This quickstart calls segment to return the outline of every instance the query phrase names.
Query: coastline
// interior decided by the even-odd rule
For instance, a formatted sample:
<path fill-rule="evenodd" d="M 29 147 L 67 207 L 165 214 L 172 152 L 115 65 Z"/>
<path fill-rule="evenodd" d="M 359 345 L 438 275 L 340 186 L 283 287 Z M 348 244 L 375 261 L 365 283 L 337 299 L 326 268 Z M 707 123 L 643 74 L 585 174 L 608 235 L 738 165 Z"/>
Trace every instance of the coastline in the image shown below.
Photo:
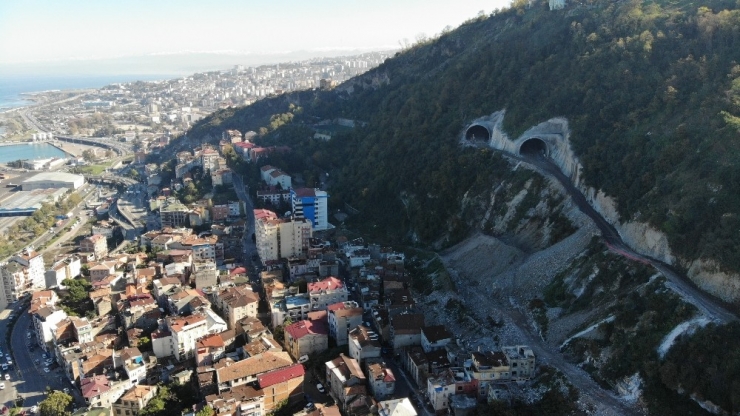
<path fill-rule="evenodd" d="M 73 158 L 77 158 L 81 155 L 84 150 L 79 150 L 79 154 L 77 154 L 77 149 L 72 149 L 64 148 L 61 142 L 51 141 L 47 142 L 45 142 L 58 149 L 65 153 L 67 155 Z M 70 146 L 74 147 L 74 144 Z M 72 152 L 74 151 L 75 153 Z"/>

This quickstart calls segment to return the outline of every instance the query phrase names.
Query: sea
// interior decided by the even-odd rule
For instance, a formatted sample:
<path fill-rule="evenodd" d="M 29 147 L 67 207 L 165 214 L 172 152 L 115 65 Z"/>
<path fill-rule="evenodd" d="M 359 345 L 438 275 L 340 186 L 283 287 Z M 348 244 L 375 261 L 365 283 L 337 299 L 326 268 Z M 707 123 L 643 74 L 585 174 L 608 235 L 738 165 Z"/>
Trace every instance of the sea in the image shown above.
<path fill-rule="evenodd" d="M 39 76 L 7 75 L 0 77 L 0 112 L 29 105 L 33 103 L 21 94 L 56 90 L 83 89 L 98 88 L 115 83 L 121 83 L 139 81 L 148 81 L 170 79 L 174 78 L 178 75 L 149 74 L 151 75 L 71 75 L 61 76 L 47 75 Z"/>
<path fill-rule="evenodd" d="M 24 144 L 19 144 L 0 146 L 0 163 L 5 163 L 18 160 L 28 160 L 45 159 L 54 157 L 59 158 L 64 158 L 69 156 L 67 154 L 58 148 L 47 143 L 22 143 Z"/>

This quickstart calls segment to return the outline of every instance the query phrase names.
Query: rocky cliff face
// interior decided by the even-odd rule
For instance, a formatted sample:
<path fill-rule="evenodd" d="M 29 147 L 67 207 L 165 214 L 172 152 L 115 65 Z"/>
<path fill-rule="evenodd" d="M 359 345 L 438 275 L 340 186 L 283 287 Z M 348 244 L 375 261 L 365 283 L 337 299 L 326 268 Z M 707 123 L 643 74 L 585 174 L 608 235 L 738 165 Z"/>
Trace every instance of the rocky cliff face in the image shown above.
<path fill-rule="evenodd" d="M 505 111 L 501 110 L 475 120 L 468 128 L 475 126 L 485 127 L 491 135 L 487 146 L 515 155 L 519 155 L 522 144 L 531 139 L 541 139 L 547 146 L 547 154 L 561 170 L 581 191 L 592 206 L 618 231 L 625 243 L 638 252 L 670 264 L 680 264 L 688 269 L 688 276 L 702 289 L 727 301 L 737 301 L 740 297 L 740 275 L 727 273 L 721 270 L 714 261 L 703 259 L 678 259 L 673 255 L 666 235 L 649 224 L 643 222 L 620 218 L 615 200 L 597 189 L 587 187 L 581 175 L 582 167 L 570 146 L 568 122 L 562 118 L 553 118 L 529 129 L 516 139 L 512 140 L 502 128 Z"/>

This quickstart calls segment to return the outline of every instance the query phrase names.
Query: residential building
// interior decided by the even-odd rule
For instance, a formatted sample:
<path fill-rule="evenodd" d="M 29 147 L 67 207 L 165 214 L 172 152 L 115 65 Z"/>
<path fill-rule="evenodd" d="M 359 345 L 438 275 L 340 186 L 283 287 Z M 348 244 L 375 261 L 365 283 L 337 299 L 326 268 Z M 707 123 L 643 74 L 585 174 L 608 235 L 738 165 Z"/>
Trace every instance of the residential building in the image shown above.
<path fill-rule="evenodd" d="M 511 372 L 511 381 L 517 381 L 528 380 L 534 377 L 535 373 L 535 356 L 531 348 L 523 345 L 517 346 L 506 346 L 502 347 L 502 351 L 506 356 L 510 366 Z"/>
<path fill-rule="evenodd" d="M 368 382 L 370 389 L 370 391 L 376 400 L 381 400 L 389 398 L 393 396 L 395 389 L 396 378 L 391 369 L 387 366 L 385 362 L 375 359 L 367 361 L 366 365 Z"/>
<path fill-rule="evenodd" d="M 231 416 L 264 416 L 267 414 L 265 410 L 265 396 L 261 390 L 255 390 L 251 385 L 241 385 L 222 391 L 217 394 L 207 395 L 205 399 L 207 404 L 214 409 L 216 415 Z"/>
<path fill-rule="evenodd" d="M 421 332 L 421 346 L 425 352 L 430 352 L 436 350 L 444 349 L 446 345 L 450 343 L 452 339 L 452 334 L 448 331 L 444 325 L 437 325 L 433 326 L 425 326 Z"/>
<path fill-rule="evenodd" d="M 346 301 L 329 305 L 327 308 L 328 312 L 329 336 L 336 341 L 336 345 L 340 346 L 348 344 L 348 335 L 350 330 L 362 324 L 363 320 L 363 309 L 359 307 L 357 303 L 353 301 Z"/>
<path fill-rule="evenodd" d="M 421 345 L 421 328 L 424 327 L 424 314 L 405 313 L 390 317 L 390 335 L 391 343 L 395 351 L 397 351 L 405 347 L 417 345 Z"/>
<path fill-rule="evenodd" d="M 143 356 L 139 349 L 135 347 L 130 347 L 113 353 L 113 367 L 122 369 L 126 374 L 128 379 L 132 384 L 137 385 L 146 380 L 147 371 Z"/>
<path fill-rule="evenodd" d="M 223 338 L 218 334 L 211 334 L 199 339 L 196 343 L 196 366 L 211 366 L 225 356 L 225 344 Z"/>
<path fill-rule="evenodd" d="M 112 406 L 112 416 L 138 416 L 140 411 L 144 409 L 151 399 L 155 397 L 158 391 L 158 386 L 139 385 L 135 385 L 123 394 Z"/>
<path fill-rule="evenodd" d="M 186 317 L 168 317 L 166 320 L 167 329 L 172 336 L 171 345 L 171 349 L 172 353 L 178 361 L 195 357 L 196 345 L 196 341 L 208 333 L 208 328 L 205 314 L 194 314 Z"/>
<path fill-rule="evenodd" d="M 31 249 L 25 249 L 11 258 L 11 260 L 16 262 L 27 269 L 27 276 L 30 287 L 34 289 L 41 288 L 45 288 L 45 280 L 44 275 L 45 273 L 43 256 L 38 252 Z"/>
<path fill-rule="evenodd" d="M 281 258 L 299 257 L 304 256 L 307 251 L 312 233 L 311 225 L 308 221 L 299 219 L 279 219 L 275 213 L 267 210 L 255 210 L 255 240 L 259 256 L 262 261 L 277 260 Z"/>
<path fill-rule="evenodd" d="M 297 189 L 291 189 L 291 196 L 292 210 L 294 217 L 307 219 L 311 222 L 314 231 L 325 230 L 331 227 L 328 221 L 328 194 L 324 191 L 318 189 L 302 188 Z"/>
<path fill-rule="evenodd" d="M 189 211 L 188 207 L 181 203 L 175 198 L 168 198 L 165 202 L 159 209 L 161 224 L 162 227 L 182 227 L 188 225 L 188 217 Z"/>
<path fill-rule="evenodd" d="M 53 337 L 54 331 L 59 323 L 68 317 L 66 313 L 62 309 L 52 305 L 36 309 L 32 314 L 32 318 L 36 336 L 36 340 L 39 346 L 45 351 L 50 351 L 53 347 Z"/>
<path fill-rule="evenodd" d="M 477 388 L 477 382 L 466 376 L 462 369 L 458 368 L 450 368 L 445 371 L 436 377 L 430 377 L 427 381 L 427 396 L 432 407 L 438 414 L 447 412 L 450 407 L 451 397 L 458 394 L 475 395 Z"/>
<path fill-rule="evenodd" d="M 98 234 L 94 234 L 88 237 L 87 237 L 80 241 L 80 251 L 82 252 L 93 253 L 96 260 L 102 259 L 108 254 L 107 239 L 102 235 Z"/>
<path fill-rule="evenodd" d="M 237 327 L 237 322 L 247 317 L 254 318 L 257 316 L 257 311 L 259 303 L 259 296 L 252 291 L 251 287 L 245 285 L 228 288 L 218 291 L 214 296 L 216 306 L 222 311 L 222 314 L 226 320 L 229 328 L 233 329 Z"/>
<path fill-rule="evenodd" d="M 361 369 L 358 361 L 341 353 L 340 356 L 332 360 L 325 363 L 326 371 L 326 379 L 330 389 L 330 394 L 344 407 L 348 400 L 358 395 L 362 395 L 366 394 L 365 386 L 366 378 Z"/>
<path fill-rule="evenodd" d="M 275 370 L 286 367 L 291 366 L 293 363 L 288 353 L 283 351 L 273 352 L 267 352 L 235 362 L 227 358 L 216 364 L 216 374 L 219 391 L 229 390 L 242 385 L 256 382 L 259 375 Z"/>
<path fill-rule="evenodd" d="M 305 370 L 302 364 L 295 364 L 290 366 L 272 371 L 262 374 L 257 377 L 257 383 L 265 397 L 264 401 L 265 411 L 269 412 L 273 410 L 283 401 L 287 401 L 288 405 L 294 404 L 304 399 L 304 393 L 303 388 L 304 382 Z"/>
<path fill-rule="evenodd" d="M 120 399 L 131 386 L 127 380 L 123 382 L 112 382 L 104 375 L 98 375 L 80 379 L 80 390 L 86 405 L 89 407 L 99 407 L 110 408 L 113 403 Z"/>
<path fill-rule="evenodd" d="M 359 325 L 351 330 L 348 335 L 349 341 L 349 353 L 350 357 L 362 363 L 369 358 L 380 358 L 382 351 L 381 345 L 377 334 L 376 334 L 369 328 L 363 325 Z"/>
<path fill-rule="evenodd" d="M 288 325 L 284 328 L 285 340 L 285 346 L 295 360 L 305 355 L 311 355 L 328 350 L 328 330 L 324 321 L 318 321 L 302 320 Z"/>
<path fill-rule="evenodd" d="M 317 282 L 308 283 L 307 288 L 311 305 L 311 310 L 325 310 L 329 305 L 347 301 L 349 293 L 343 282 L 335 277 L 331 276 Z"/>
<path fill-rule="evenodd" d="M 411 401 L 408 397 L 406 397 L 399 399 L 392 399 L 378 402 L 378 416 L 416 416 L 418 415 Z"/>
<path fill-rule="evenodd" d="M 59 287 L 65 279 L 73 279 L 80 275 L 81 271 L 81 262 L 79 257 L 75 256 L 71 256 L 56 262 L 45 273 L 45 287 L 48 288 Z"/>

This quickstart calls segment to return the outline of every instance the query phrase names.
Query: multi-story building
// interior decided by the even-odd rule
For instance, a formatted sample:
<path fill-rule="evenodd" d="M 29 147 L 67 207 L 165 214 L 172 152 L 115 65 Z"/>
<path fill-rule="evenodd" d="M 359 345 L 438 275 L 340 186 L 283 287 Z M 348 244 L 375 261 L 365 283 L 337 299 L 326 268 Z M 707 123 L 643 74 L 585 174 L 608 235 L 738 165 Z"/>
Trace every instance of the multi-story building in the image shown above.
<path fill-rule="evenodd" d="M 88 237 L 87 237 L 80 241 L 80 252 L 93 253 L 94 257 L 98 261 L 103 258 L 108 254 L 107 239 L 102 235 L 98 234 L 94 234 Z"/>
<path fill-rule="evenodd" d="M 30 290 L 30 286 L 28 280 L 26 268 L 19 264 L 13 261 L 8 261 L 10 262 L 0 264 L 0 277 L 2 280 L 2 285 L 3 295 L 1 300 L 0 298 L 0 306 L 3 310 L 10 304 L 18 300 L 25 293 Z"/>
<path fill-rule="evenodd" d="M 291 189 L 291 199 L 293 215 L 299 218 L 303 218 L 307 219 L 311 222 L 314 231 L 329 229 L 328 216 L 328 195 L 325 191 L 321 191 L 317 189 L 305 188 L 298 189 Z"/>
<path fill-rule="evenodd" d="M 425 323 L 423 314 L 419 314 L 403 313 L 390 318 L 390 338 L 393 348 L 397 351 L 405 347 L 421 345 L 421 330 Z"/>
<path fill-rule="evenodd" d="M 523 345 L 517 346 L 506 346 L 502 347 L 502 352 L 507 356 L 511 371 L 511 380 L 514 381 L 528 380 L 535 376 L 535 356 L 531 348 Z"/>
<path fill-rule="evenodd" d="M 222 313 L 225 318 L 230 329 L 236 329 L 236 323 L 247 317 L 256 317 L 259 301 L 259 297 L 252 291 L 250 287 L 245 285 L 227 288 L 217 292 L 214 296 L 216 306 L 221 309 Z"/>
<path fill-rule="evenodd" d="M 477 383 L 466 376 L 462 369 L 456 368 L 449 368 L 436 377 L 431 377 L 427 379 L 427 394 L 430 404 L 437 414 L 446 413 L 450 407 L 451 397 L 458 394 L 471 395 L 475 395 Z"/>
<path fill-rule="evenodd" d="M 171 354 L 179 361 L 194 357 L 196 349 L 196 341 L 208 333 L 207 321 L 205 316 L 200 314 L 195 314 L 185 317 L 168 317 L 166 321 L 167 329 L 171 335 Z"/>
<path fill-rule="evenodd" d="M 358 361 L 341 353 L 340 356 L 335 359 L 325 363 L 326 371 L 326 380 L 330 387 L 330 392 L 332 396 L 344 406 L 350 397 L 362 394 L 366 394 L 365 387 L 366 378 L 361 369 Z"/>
<path fill-rule="evenodd" d="M 205 397 L 206 403 L 214 410 L 217 415 L 248 416 L 265 416 L 265 396 L 262 392 L 249 385 L 242 385 L 229 389 L 223 390 L 218 394 L 210 394 Z"/>
<path fill-rule="evenodd" d="M 8 304 L 16 301 L 25 294 L 34 290 L 46 287 L 43 257 L 37 252 L 30 249 L 26 249 L 11 258 L 7 263 L 0 264 L 0 278 L 2 281 L 2 296 L 0 296 L 0 307 L 6 308 Z"/>
<path fill-rule="evenodd" d="M 357 303 L 353 301 L 346 301 L 329 305 L 327 308 L 328 312 L 329 336 L 336 341 L 336 345 L 340 346 L 348 344 L 348 334 L 350 330 L 362 324 L 363 320 L 363 309 L 359 307 Z"/>
<path fill-rule="evenodd" d="M 45 287 L 50 288 L 60 286 L 65 279 L 72 279 L 80 275 L 81 271 L 81 262 L 79 257 L 75 256 L 71 256 L 55 262 L 50 269 L 45 272 Z"/>
<path fill-rule="evenodd" d="M 196 366 L 210 366 L 217 362 L 224 357 L 225 351 L 225 344 L 223 338 L 218 334 L 211 334 L 202 338 L 196 342 Z"/>
<path fill-rule="evenodd" d="M 255 210 L 255 240 L 259 256 L 262 261 L 277 260 L 281 258 L 287 258 L 304 256 L 308 249 L 310 240 L 312 233 L 311 225 L 307 220 L 291 219 L 279 219 L 275 213 L 265 210 Z"/>
<path fill-rule="evenodd" d="M 132 348 L 127 348 L 113 353 L 113 367 L 123 369 L 127 375 L 128 380 L 132 383 L 136 385 L 146 380 L 146 366 L 142 354 L 138 348 L 134 347 Z"/>
<path fill-rule="evenodd" d="M 318 282 L 308 283 L 307 288 L 311 305 L 311 310 L 325 310 L 329 305 L 347 301 L 349 293 L 343 282 L 335 277 L 331 276 Z"/>
<path fill-rule="evenodd" d="M 444 325 L 436 325 L 432 326 L 427 326 L 421 329 L 421 345 L 424 351 L 428 353 L 429 352 L 442 349 L 452 341 L 452 334 L 448 331 Z"/>
<path fill-rule="evenodd" d="M 54 331 L 59 323 L 69 317 L 62 309 L 55 306 L 46 306 L 36 310 L 32 315 L 33 323 L 36 335 L 37 342 L 42 349 L 48 352 L 53 346 L 52 344 Z"/>
<path fill-rule="evenodd" d="M 288 351 L 296 360 L 305 355 L 311 355 L 328 349 L 328 331 L 324 321 L 301 320 L 288 325 L 284 328 L 285 340 L 285 344 Z"/>
<path fill-rule="evenodd" d="M 175 198 L 168 198 L 165 202 L 159 209 L 161 224 L 162 227 L 182 227 L 188 225 L 189 210 L 188 207 L 181 203 Z"/>
<path fill-rule="evenodd" d="M 359 362 L 362 362 L 369 358 L 377 358 L 381 357 L 382 350 L 378 335 L 374 333 L 371 329 L 363 325 L 359 325 L 350 331 L 348 335 L 349 341 L 349 356 Z"/>
<path fill-rule="evenodd" d="M 391 369 L 387 366 L 385 362 L 378 360 L 368 360 L 366 365 L 370 390 L 375 399 L 381 400 L 392 397 L 394 395 L 396 378 Z"/>
<path fill-rule="evenodd" d="M 158 391 L 158 386 L 139 385 L 135 385 L 121 396 L 112 406 L 112 416 L 138 416 L 139 412 L 144 409 L 151 399 L 155 397 Z"/>
<path fill-rule="evenodd" d="M 290 405 L 303 400 L 303 390 L 305 370 L 302 364 L 295 364 L 290 366 L 265 373 L 257 377 L 258 384 L 264 395 L 265 411 L 269 412 L 275 409 L 279 403 L 286 401 Z"/>
<path fill-rule="evenodd" d="M 274 370 L 291 366 L 293 363 L 288 353 L 283 351 L 269 351 L 245 359 L 237 362 L 227 359 L 222 360 L 215 365 L 219 392 L 247 384 L 253 383 L 258 380 L 258 376 Z"/>

